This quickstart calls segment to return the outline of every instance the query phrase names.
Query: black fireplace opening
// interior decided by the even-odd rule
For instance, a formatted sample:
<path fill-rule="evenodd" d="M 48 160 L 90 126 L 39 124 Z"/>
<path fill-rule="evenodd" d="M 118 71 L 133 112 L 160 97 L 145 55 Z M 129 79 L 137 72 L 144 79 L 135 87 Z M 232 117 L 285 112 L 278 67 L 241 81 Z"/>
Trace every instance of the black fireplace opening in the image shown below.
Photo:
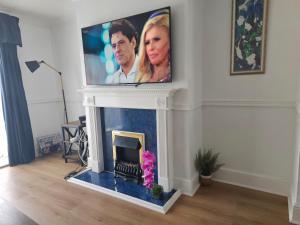
<path fill-rule="evenodd" d="M 137 182 L 139 184 L 142 180 L 142 176 L 141 163 L 140 158 L 141 158 L 140 154 L 141 144 L 138 138 L 136 138 L 121 136 L 116 135 L 113 144 L 115 148 L 114 173 L 115 172 L 115 177 L 120 177 L 124 179 L 129 179 Z"/>

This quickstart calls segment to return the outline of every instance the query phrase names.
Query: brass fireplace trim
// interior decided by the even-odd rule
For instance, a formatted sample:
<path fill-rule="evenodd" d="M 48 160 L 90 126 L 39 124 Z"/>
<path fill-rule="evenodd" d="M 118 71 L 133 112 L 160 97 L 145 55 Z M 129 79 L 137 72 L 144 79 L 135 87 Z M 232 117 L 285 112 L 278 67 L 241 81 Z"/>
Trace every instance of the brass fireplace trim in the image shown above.
<path fill-rule="evenodd" d="M 142 158 L 142 154 L 144 150 L 145 142 L 145 135 L 143 133 L 131 132 L 125 131 L 113 130 L 112 133 L 112 137 L 113 155 L 113 160 L 116 160 L 116 146 L 113 144 L 116 136 L 120 136 L 127 137 L 135 138 L 139 139 L 141 146 L 141 148 L 139 150 L 139 160 L 141 164 L 143 162 Z"/>

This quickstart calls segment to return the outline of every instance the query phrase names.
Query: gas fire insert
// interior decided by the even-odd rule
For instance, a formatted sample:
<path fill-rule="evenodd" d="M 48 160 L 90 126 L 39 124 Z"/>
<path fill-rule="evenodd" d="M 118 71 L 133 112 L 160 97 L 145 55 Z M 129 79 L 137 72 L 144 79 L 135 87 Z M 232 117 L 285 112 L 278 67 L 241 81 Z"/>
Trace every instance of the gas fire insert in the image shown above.
<path fill-rule="evenodd" d="M 114 172 L 116 177 L 121 177 L 124 179 L 130 179 L 138 183 L 142 182 L 142 169 L 141 171 L 142 156 L 144 141 L 144 134 L 120 131 L 113 131 L 112 135 L 113 141 L 113 148 L 114 168 Z"/>

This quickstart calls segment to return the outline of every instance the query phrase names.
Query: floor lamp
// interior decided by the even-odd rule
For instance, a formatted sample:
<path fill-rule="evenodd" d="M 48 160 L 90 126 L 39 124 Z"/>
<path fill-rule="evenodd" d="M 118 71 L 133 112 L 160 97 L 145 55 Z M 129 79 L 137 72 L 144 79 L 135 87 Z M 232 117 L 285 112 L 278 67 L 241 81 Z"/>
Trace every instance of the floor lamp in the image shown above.
<path fill-rule="evenodd" d="M 61 85 L 62 91 L 63 100 L 64 104 L 64 110 L 66 123 L 68 123 L 68 119 L 66 106 L 64 90 L 62 79 L 62 73 L 57 70 L 53 67 L 45 62 L 46 61 L 40 60 L 42 61 L 38 61 L 34 60 L 36 61 L 29 61 L 25 62 L 25 63 L 28 68 L 32 73 L 40 67 L 40 64 L 44 64 L 59 74 L 60 78 Z"/>

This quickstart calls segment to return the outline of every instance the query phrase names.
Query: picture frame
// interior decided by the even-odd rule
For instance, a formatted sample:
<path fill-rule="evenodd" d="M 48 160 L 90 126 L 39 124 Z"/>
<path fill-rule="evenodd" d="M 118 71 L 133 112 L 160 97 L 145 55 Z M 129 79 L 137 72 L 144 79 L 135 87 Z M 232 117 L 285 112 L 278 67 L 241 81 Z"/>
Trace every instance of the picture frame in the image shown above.
<path fill-rule="evenodd" d="M 231 50 L 230 75 L 262 74 L 265 73 L 266 44 L 267 11 L 268 5 L 268 0 L 232 0 L 232 18 L 231 25 L 232 23 L 231 38 Z"/>

